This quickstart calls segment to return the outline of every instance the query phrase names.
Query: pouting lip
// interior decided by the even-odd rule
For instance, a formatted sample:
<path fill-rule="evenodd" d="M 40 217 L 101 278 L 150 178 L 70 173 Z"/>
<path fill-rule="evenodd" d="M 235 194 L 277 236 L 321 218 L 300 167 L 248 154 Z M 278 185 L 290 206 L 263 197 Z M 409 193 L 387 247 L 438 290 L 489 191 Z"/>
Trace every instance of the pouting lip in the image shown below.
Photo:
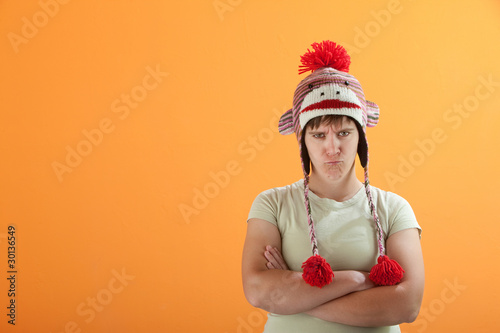
<path fill-rule="evenodd" d="M 327 99 L 329 100 L 324 100 L 310 105 L 303 109 L 300 113 L 306 112 L 311 110 L 320 109 L 330 109 L 351 108 L 356 108 L 360 109 L 362 108 L 358 105 L 354 103 L 335 99 Z"/>

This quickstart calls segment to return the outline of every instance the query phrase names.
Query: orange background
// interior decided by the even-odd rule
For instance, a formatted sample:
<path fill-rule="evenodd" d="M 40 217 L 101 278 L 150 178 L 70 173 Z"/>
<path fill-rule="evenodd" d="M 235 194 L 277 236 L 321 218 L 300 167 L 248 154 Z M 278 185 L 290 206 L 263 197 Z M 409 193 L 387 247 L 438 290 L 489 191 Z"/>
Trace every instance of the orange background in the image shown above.
<path fill-rule="evenodd" d="M 370 144 L 370 178 L 373 185 L 399 193 L 410 202 L 423 229 L 422 243 L 426 266 L 426 287 L 421 313 L 415 323 L 402 325 L 402 332 L 490 332 L 499 327 L 500 229 L 497 210 L 498 166 L 500 87 L 500 2 L 491 0 L 473 1 L 378 0 L 374 1 L 96 1 L 0 1 L 1 96 L 0 137 L 2 162 L 0 168 L 0 328 L 1 332 L 261 332 L 266 314 L 248 305 L 242 291 L 240 269 L 247 214 L 254 197 L 263 190 L 301 179 L 296 138 L 277 134 L 277 116 L 291 107 L 293 90 L 301 78 L 297 74 L 300 56 L 312 42 L 330 39 L 345 45 L 352 57 L 351 72 L 363 85 L 367 97 L 381 106 L 381 123 L 367 133 Z M 7 229 L 10 224 L 16 227 L 16 326 L 8 325 Z"/>

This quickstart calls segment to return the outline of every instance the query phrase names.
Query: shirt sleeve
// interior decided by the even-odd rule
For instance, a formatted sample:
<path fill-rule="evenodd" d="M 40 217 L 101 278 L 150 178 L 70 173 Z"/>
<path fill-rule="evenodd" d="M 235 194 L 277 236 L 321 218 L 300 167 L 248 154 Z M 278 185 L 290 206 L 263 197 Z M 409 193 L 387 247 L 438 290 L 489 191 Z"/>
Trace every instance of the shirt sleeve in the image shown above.
<path fill-rule="evenodd" d="M 421 236 L 421 228 L 417 221 L 416 217 L 412 208 L 408 202 L 403 198 L 395 194 L 391 193 L 392 208 L 391 210 L 388 237 L 395 233 L 402 230 L 414 228 L 418 229 L 419 233 L 419 236 Z"/>
<path fill-rule="evenodd" d="M 276 226 L 277 226 L 277 200 L 276 193 L 272 190 L 268 190 L 259 194 L 255 199 L 251 207 L 248 217 L 247 222 L 249 219 L 256 218 L 261 219 L 269 222 Z"/>

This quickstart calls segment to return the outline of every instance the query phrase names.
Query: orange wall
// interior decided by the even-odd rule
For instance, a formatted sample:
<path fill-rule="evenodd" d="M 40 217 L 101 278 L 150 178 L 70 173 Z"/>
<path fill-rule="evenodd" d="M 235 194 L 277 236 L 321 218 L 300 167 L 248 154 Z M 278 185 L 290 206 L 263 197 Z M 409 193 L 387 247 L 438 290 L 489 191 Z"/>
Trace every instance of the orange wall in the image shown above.
<path fill-rule="evenodd" d="M 499 124 L 500 90 L 500 2 L 491 0 L 471 1 L 380 0 L 374 1 L 96 1 L 0 1 L 0 93 L 1 101 L 0 124 L 0 332 L 260 332 L 266 315 L 247 304 L 241 288 L 240 263 L 248 210 L 254 197 L 262 190 L 291 183 L 301 177 L 296 139 L 277 135 L 277 116 L 291 106 L 300 56 L 312 42 L 331 39 L 345 45 L 352 55 L 351 72 L 362 82 L 367 96 L 381 107 L 380 125 L 369 131 L 371 184 L 400 194 L 412 204 L 422 228 L 427 281 L 422 311 L 416 322 L 402 327 L 403 332 L 492 332 L 499 326 L 500 228 L 497 210 Z M 9 297 L 8 229 L 12 224 L 16 236 L 15 297 Z M 16 301 L 16 326 L 7 323 L 10 300 Z"/>

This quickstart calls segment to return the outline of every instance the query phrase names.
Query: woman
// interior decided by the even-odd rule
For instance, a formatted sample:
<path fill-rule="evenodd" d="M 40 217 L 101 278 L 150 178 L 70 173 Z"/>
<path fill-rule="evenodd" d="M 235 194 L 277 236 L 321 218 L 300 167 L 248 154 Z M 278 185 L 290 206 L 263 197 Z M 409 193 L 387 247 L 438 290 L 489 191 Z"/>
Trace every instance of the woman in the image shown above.
<path fill-rule="evenodd" d="M 253 306 L 270 311 L 264 332 L 400 332 L 398 324 L 414 321 L 420 309 L 424 285 L 424 271 L 420 240 L 420 228 L 409 204 L 401 197 L 368 185 L 368 147 L 365 132 L 366 126 L 375 126 L 378 121 L 378 107 L 375 103 L 366 101 L 359 82 L 348 72 L 350 58 L 341 46 L 329 41 L 313 43 L 313 49 L 302 56 L 301 72 L 314 71 L 299 83 L 294 95 L 293 107 L 281 117 L 279 125 L 280 133 L 287 134 L 295 133 L 299 143 L 304 179 L 287 186 L 264 191 L 254 200 L 249 216 L 242 265 L 243 286 L 246 297 Z M 355 170 L 356 153 L 365 171 L 365 182 L 361 183 L 356 177 Z"/>

